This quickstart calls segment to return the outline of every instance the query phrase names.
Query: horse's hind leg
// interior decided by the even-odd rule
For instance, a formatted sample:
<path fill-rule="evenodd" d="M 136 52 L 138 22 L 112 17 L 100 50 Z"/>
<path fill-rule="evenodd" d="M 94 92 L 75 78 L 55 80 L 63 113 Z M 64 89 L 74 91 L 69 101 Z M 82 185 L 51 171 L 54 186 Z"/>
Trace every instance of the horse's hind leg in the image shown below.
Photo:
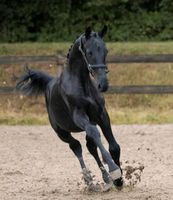
<path fill-rule="evenodd" d="M 100 159 L 98 154 L 97 147 L 95 143 L 92 138 L 91 138 L 87 136 L 86 137 L 87 144 L 86 145 L 88 149 L 91 154 L 95 159 L 101 171 L 103 179 L 105 183 L 110 183 L 112 181 L 110 176 L 108 172 L 107 172 Z"/>
<path fill-rule="evenodd" d="M 71 136 L 71 133 L 70 133 L 59 128 L 56 128 L 56 132 L 60 139 L 66 143 L 68 143 L 70 148 L 76 156 L 78 159 L 81 166 L 83 172 L 83 176 L 84 180 L 87 185 L 91 185 L 92 183 L 92 177 L 89 171 L 90 170 L 87 170 L 84 162 L 82 152 L 82 148 L 80 142 Z"/>

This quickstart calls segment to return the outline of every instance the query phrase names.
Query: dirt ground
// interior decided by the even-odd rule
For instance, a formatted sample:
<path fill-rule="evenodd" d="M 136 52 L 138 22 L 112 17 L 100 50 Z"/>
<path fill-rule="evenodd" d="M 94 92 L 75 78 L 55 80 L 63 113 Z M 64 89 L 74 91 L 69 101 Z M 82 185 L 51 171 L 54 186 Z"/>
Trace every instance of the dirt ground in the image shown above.
<path fill-rule="evenodd" d="M 68 145 L 59 140 L 50 126 L 0 126 L 0 200 L 78 200 L 111 200 L 115 199 L 122 200 L 169 200 L 173 199 L 173 125 L 123 125 L 119 126 L 113 126 L 113 130 L 118 142 L 120 143 L 122 151 L 121 161 L 124 172 L 125 186 L 120 192 L 114 188 L 107 192 L 91 192 L 87 191 L 83 183 L 81 171 L 78 161 L 69 148 Z M 83 148 L 83 152 L 87 167 L 91 170 L 93 177 L 94 175 L 95 183 L 102 183 L 101 174 L 93 158 L 88 152 L 85 145 L 85 133 L 72 134 L 81 141 Z M 106 142 L 102 136 L 103 143 L 107 146 Z"/>

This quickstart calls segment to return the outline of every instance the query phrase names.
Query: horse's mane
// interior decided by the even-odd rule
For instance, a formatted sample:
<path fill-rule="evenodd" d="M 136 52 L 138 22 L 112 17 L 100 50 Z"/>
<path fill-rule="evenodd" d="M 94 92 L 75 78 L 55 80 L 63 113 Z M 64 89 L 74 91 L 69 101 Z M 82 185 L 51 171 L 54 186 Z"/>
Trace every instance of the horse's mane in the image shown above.
<path fill-rule="evenodd" d="M 76 41 L 80 36 L 77 36 L 76 38 L 71 45 L 69 49 L 66 57 L 67 57 L 67 61 L 69 58 L 69 56 L 72 49 Z"/>
<path fill-rule="evenodd" d="M 67 57 L 67 61 L 69 58 L 69 56 L 72 49 L 77 39 L 81 37 L 83 34 L 81 34 L 81 35 L 76 37 L 76 38 L 73 42 L 69 49 L 66 57 Z M 95 38 L 96 37 L 98 36 L 96 32 L 92 32 L 92 34 Z"/>

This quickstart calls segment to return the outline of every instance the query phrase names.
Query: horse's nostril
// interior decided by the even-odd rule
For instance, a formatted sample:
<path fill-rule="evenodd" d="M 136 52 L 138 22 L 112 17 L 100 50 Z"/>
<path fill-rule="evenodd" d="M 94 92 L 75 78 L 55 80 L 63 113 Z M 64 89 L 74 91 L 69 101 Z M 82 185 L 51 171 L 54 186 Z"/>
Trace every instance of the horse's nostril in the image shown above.
<path fill-rule="evenodd" d="M 99 91 L 103 92 L 107 91 L 108 87 L 108 84 L 98 84 L 98 87 Z"/>

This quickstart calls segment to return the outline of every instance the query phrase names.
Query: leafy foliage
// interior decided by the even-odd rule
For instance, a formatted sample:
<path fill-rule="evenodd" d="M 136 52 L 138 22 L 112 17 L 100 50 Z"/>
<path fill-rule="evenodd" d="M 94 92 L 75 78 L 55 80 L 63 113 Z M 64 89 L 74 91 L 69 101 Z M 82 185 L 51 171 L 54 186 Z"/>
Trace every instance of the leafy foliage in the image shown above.
<path fill-rule="evenodd" d="M 73 39 L 85 29 L 85 27 L 90 25 L 97 29 L 101 28 L 106 23 L 109 27 L 109 32 L 106 39 L 109 41 L 125 41 L 154 40 L 173 40 L 173 14 L 173 1 L 169 0 L 106 0 L 48 0 L 26 0 L 24 1 L 20 0 L 16 1 L 10 0 L 0 0 L 0 41 L 5 42 L 41 41 L 68 41 Z"/>

